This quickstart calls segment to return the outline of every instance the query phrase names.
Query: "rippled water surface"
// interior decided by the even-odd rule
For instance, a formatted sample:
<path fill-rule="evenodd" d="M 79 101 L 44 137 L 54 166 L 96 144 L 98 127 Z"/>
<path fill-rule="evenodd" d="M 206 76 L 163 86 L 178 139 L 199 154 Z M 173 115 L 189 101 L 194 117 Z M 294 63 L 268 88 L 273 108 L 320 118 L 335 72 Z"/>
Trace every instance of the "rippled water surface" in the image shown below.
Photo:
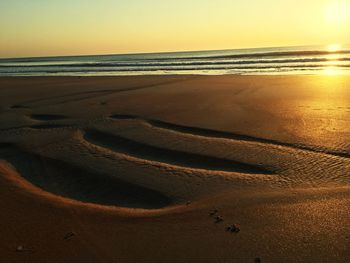
<path fill-rule="evenodd" d="M 225 74 L 325 74 L 330 75 L 350 73 L 350 45 L 338 46 L 331 46 L 314 46 L 244 49 L 213 51 L 137 54 L 119 55 L 105 55 L 58 57 L 25 58 L 7 59 L 0 59 L 0 76 L 33 75 L 98 75 L 102 76 L 109 75 L 138 75 L 161 74 L 202 74 L 206 75 Z"/>

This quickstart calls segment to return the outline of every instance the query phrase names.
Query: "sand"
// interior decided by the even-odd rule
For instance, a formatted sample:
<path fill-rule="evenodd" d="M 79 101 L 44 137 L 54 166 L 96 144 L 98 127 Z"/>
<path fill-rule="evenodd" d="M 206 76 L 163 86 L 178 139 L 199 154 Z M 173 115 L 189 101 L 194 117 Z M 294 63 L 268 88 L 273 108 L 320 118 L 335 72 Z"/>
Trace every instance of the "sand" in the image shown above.
<path fill-rule="evenodd" d="M 259 262 L 350 262 L 350 88 L 350 76 L 130 76 L 126 77 L 40 77 L 0 78 L 0 262 Z"/>

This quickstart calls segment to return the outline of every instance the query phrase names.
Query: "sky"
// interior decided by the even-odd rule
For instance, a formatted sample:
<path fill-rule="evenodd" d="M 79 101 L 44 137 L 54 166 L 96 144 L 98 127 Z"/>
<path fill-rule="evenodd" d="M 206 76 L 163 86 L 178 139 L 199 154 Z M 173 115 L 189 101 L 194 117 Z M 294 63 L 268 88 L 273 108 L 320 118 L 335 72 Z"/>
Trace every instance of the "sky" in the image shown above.
<path fill-rule="evenodd" d="M 200 50 L 210 50 L 243 48 L 325 44 L 350 44 L 350 0 L 207 0 L 62 0 L 58 1 L 38 0 L 0 0 L 0 57 L 56 56 L 64 55 L 137 53 Z"/>

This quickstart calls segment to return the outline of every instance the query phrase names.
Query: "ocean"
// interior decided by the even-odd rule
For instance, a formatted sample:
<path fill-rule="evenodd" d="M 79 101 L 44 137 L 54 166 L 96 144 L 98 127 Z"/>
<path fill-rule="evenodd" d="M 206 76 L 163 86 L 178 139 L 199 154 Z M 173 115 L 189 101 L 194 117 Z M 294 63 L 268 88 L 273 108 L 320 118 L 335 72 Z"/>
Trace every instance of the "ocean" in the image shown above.
<path fill-rule="evenodd" d="M 72 56 L 50 57 L 16 58 L 0 59 L 0 76 L 92 76 L 137 75 L 149 75 L 153 74 L 164 75 L 184 74 L 217 75 L 230 74 L 247 75 L 328 74 L 350 74 L 350 45 L 332 45 L 328 46 L 312 46 L 242 49 L 207 51 L 160 53 L 136 54 L 106 55 Z"/>

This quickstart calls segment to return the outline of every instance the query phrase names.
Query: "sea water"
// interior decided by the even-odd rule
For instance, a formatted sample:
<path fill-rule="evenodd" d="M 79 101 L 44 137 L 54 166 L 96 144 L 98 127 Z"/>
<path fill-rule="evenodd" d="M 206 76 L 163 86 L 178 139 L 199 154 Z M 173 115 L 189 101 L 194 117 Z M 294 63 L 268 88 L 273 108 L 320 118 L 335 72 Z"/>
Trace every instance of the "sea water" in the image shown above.
<path fill-rule="evenodd" d="M 105 55 L 72 56 L 21 58 L 10 58 L 0 59 L 0 76 L 33 76 L 52 75 L 67 76 L 71 75 L 76 76 L 143 75 L 155 74 L 162 75 L 187 74 L 216 75 L 231 74 L 254 75 L 278 74 L 282 75 L 289 74 L 350 74 L 350 45 L 338 46 L 312 46 L 242 49 L 207 51 L 161 53 L 135 54 Z"/>

